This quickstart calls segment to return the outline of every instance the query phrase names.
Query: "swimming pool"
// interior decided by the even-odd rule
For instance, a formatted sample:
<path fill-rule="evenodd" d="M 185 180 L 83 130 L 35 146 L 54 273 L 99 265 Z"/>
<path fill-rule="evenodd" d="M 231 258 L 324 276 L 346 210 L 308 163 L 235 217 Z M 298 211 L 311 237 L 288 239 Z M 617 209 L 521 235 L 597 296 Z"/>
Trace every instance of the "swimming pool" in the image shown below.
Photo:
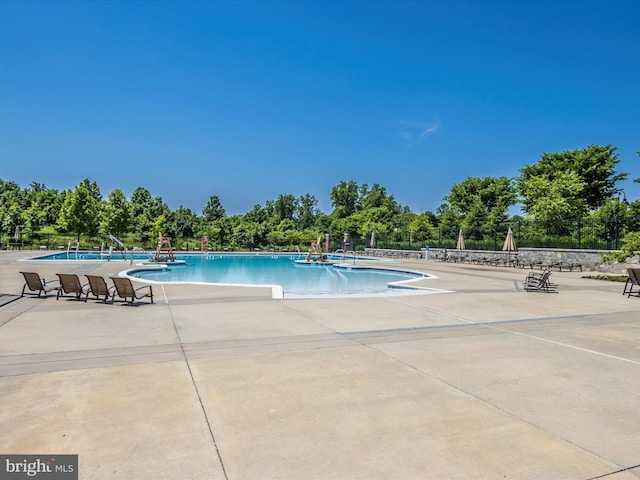
<path fill-rule="evenodd" d="M 137 267 L 127 272 L 128 275 L 144 280 L 162 282 L 214 283 L 228 285 L 254 285 L 274 286 L 273 296 L 282 298 L 359 295 L 418 293 L 420 291 L 408 292 L 391 291 L 404 287 L 406 291 L 410 285 L 399 283 L 430 277 L 424 273 L 356 265 L 360 260 L 341 263 L 313 263 L 303 264 L 296 262 L 306 257 L 297 255 L 245 255 L 222 254 L 218 255 L 179 255 L 175 258 L 187 260 L 184 265 L 148 266 Z"/>
<path fill-rule="evenodd" d="M 377 267 L 368 262 L 362 267 L 362 260 L 351 257 L 328 257 L 339 263 L 298 263 L 307 256 L 292 254 L 178 254 L 175 258 L 183 264 L 139 265 L 134 266 L 122 274 L 153 282 L 175 282 L 254 286 L 272 286 L 272 297 L 281 298 L 353 296 L 393 295 L 424 293 L 429 291 L 411 288 L 410 282 L 432 276 L 419 272 Z M 40 260 L 105 260 L 99 252 L 61 252 L 34 258 Z M 149 261 L 148 256 L 136 254 L 133 261 Z M 114 253 L 111 260 L 123 260 L 123 256 Z"/>

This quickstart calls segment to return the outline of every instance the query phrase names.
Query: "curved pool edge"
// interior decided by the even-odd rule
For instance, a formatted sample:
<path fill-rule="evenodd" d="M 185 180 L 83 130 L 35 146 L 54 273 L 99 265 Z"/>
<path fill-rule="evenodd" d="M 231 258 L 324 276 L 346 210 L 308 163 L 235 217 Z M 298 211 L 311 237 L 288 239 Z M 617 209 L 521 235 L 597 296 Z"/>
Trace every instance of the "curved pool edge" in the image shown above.
<path fill-rule="evenodd" d="M 254 284 L 220 283 L 188 281 L 165 282 L 141 278 L 130 274 L 137 272 L 163 270 L 168 268 L 169 264 L 149 264 L 141 263 L 119 272 L 118 276 L 126 277 L 142 283 L 161 285 L 169 284 L 174 285 L 198 285 L 228 287 L 253 288 L 271 288 L 271 299 L 324 299 L 347 298 L 368 298 L 398 296 L 423 295 L 453 293 L 449 290 L 432 288 L 411 284 L 426 279 L 438 279 L 436 275 L 416 270 L 378 267 L 340 263 L 332 264 L 334 268 L 370 270 L 384 270 L 419 275 L 421 277 L 387 283 L 388 290 L 383 292 L 365 292 L 353 291 L 349 293 L 347 291 L 323 293 L 322 292 L 308 293 L 285 292 L 281 285 L 275 284 Z"/>
<path fill-rule="evenodd" d="M 135 281 L 148 284 L 163 285 L 167 284 L 176 285 L 201 285 L 210 286 L 233 287 L 239 287 L 266 288 L 270 288 L 272 293 L 272 298 L 277 299 L 284 298 L 284 293 L 282 287 L 279 285 L 261 284 L 241 284 L 219 283 L 188 281 L 164 282 L 154 280 L 150 280 L 130 275 L 130 273 L 137 272 L 160 270 L 168 268 L 168 264 L 147 265 L 139 264 L 131 268 L 118 272 L 118 276 L 125 277 Z"/>

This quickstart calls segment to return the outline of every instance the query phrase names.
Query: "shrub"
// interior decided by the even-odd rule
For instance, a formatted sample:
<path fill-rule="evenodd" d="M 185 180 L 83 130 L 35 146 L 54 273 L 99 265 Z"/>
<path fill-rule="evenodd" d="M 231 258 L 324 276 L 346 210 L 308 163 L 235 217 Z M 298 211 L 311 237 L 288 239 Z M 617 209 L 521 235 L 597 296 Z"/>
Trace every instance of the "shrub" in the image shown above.
<path fill-rule="evenodd" d="M 635 231 L 633 232 L 629 232 L 622 240 L 622 245 L 620 251 L 616 252 L 612 252 L 605 256 L 605 260 L 615 260 L 619 262 L 624 262 L 628 258 L 640 252 L 640 232 Z"/>

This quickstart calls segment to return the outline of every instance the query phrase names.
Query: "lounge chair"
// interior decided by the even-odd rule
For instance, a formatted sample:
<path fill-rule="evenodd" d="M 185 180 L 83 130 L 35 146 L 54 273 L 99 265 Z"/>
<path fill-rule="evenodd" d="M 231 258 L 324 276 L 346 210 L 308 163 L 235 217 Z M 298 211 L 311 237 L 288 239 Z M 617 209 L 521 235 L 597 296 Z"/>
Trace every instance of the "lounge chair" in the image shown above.
<path fill-rule="evenodd" d="M 48 281 L 40 277 L 36 272 L 20 272 L 24 277 L 26 282 L 22 289 L 21 298 L 26 294 L 32 295 L 36 295 L 36 291 L 39 298 L 42 293 L 46 294 L 52 291 L 59 290 L 61 287 L 57 280 Z M 31 291 L 24 291 L 28 288 Z"/>
<path fill-rule="evenodd" d="M 92 275 L 85 275 L 89 282 L 89 287 L 86 292 L 85 303 L 88 299 L 89 293 L 96 297 L 96 299 L 100 299 L 103 295 L 105 304 L 110 297 L 112 302 L 115 294 L 115 287 L 108 287 L 106 281 L 102 276 Z"/>
<path fill-rule="evenodd" d="M 530 272 L 523 282 L 524 284 L 525 291 L 536 290 L 544 290 L 549 293 L 550 288 L 550 283 L 549 278 L 551 274 L 551 270 L 547 269 L 541 274 Z"/>
<path fill-rule="evenodd" d="M 59 278 L 61 287 L 58 291 L 56 299 L 57 301 L 63 294 L 68 294 L 74 296 L 78 300 L 80 300 L 82 295 L 84 295 L 88 290 L 89 286 L 86 284 L 81 284 L 79 277 L 75 274 L 56 274 Z"/>
<path fill-rule="evenodd" d="M 623 295 L 626 294 L 630 297 L 634 285 L 640 286 L 640 268 L 627 268 L 628 278 L 624 286 Z M 637 293 L 640 294 L 640 292 Z"/>
<path fill-rule="evenodd" d="M 110 277 L 114 283 L 116 294 L 126 302 L 130 304 L 133 304 L 135 300 L 139 300 L 150 296 L 150 302 L 153 303 L 153 293 L 151 285 L 146 285 L 135 289 L 130 279 L 126 277 Z M 147 289 L 149 290 L 147 292 L 143 291 Z"/>

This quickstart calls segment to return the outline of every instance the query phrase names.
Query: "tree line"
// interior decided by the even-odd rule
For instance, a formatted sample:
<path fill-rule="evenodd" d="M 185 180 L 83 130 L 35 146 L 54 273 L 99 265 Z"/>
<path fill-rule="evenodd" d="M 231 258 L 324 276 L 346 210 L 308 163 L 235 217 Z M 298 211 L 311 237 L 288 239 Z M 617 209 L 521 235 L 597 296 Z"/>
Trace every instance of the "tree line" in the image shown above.
<path fill-rule="evenodd" d="M 397 202 L 384 186 L 363 184 L 352 181 L 341 181 L 331 189 L 330 198 L 333 210 L 329 213 L 320 212 L 317 197 L 308 193 L 304 195 L 281 194 L 241 215 L 228 216 L 218 196 L 212 195 L 199 213 L 182 206 L 172 211 L 160 196 L 153 196 L 145 187 L 137 187 L 129 198 L 117 187 L 104 198 L 96 182 L 86 178 L 73 189 L 58 191 L 36 182 L 23 189 L 13 181 L 0 179 L 0 217 L 2 238 L 12 234 L 18 225 L 24 235 L 34 237 L 45 234 L 72 235 L 79 243 L 83 236 L 94 238 L 111 234 L 123 238 L 131 236 L 143 244 L 153 244 L 159 233 L 179 239 L 207 237 L 213 248 L 240 248 L 293 247 L 306 244 L 327 232 L 340 239 L 345 231 L 357 239 L 373 232 L 377 234 L 400 231 L 418 235 L 424 240 L 432 238 L 436 228 L 476 228 L 502 225 L 511 220 L 508 213 L 510 207 L 520 204 L 525 219 L 556 220 L 590 217 L 599 218 L 640 216 L 640 200 L 629 202 L 616 184 L 629 174 L 615 171 L 620 161 L 617 148 L 610 145 L 591 145 L 582 149 L 542 154 L 538 162 L 521 168 L 519 177 L 469 177 L 452 187 L 435 212 L 428 211 L 417 213 Z"/>

